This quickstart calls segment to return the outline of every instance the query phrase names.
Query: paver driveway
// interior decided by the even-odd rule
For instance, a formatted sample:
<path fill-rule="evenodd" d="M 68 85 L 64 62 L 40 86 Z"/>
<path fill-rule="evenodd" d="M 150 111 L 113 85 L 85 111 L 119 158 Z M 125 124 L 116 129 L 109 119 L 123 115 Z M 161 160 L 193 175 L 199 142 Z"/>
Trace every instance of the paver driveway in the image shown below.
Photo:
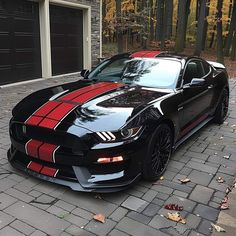
<path fill-rule="evenodd" d="M 6 152 L 10 144 L 8 134 L 8 122 L 11 116 L 11 109 L 18 101 L 33 91 L 67 81 L 76 80 L 75 76 L 55 79 L 0 89 L 1 110 L 0 115 L 0 126 L 1 130 L 0 139 L 0 235 L 8 236 L 13 235 L 82 235 L 105 235 L 118 236 L 133 235 L 137 236 L 152 235 L 158 236 L 167 235 L 196 235 L 196 231 L 205 235 L 210 235 L 210 222 L 215 222 L 219 213 L 218 207 L 225 194 L 226 187 L 233 183 L 236 170 L 236 80 L 230 80 L 231 88 L 230 112 L 228 119 L 221 127 L 214 124 L 209 124 L 179 148 L 172 157 L 163 179 L 153 184 L 142 181 L 128 190 L 119 193 L 98 195 L 91 193 L 74 192 L 64 187 L 44 182 L 28 176 L 10 167 L 7 161 Z M 186 225 L 169 221 L 164 217 L 168 211 L 162 207 L 168 203 L 176 203 L 183 206 L 185 210 L 180 213 L 187 221 Z M 107 219 L 105 224 L 95 222 L 92 218 L 95 213 L 102 213 L 106 215 Z M 190 178 L 191 182 L 184 185 L 179 184 L 179 179 L 184 177 Z M 220 175 L 227 182 L 219 184 L 216 180 Z"/>

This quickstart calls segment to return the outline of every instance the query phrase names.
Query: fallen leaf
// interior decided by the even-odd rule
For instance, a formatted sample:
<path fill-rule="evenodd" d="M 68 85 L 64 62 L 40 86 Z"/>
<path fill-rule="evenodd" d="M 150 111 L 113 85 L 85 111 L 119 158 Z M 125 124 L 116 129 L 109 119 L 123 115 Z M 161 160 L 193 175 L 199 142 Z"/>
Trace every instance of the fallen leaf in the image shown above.
<path fill-rule="evenodd" d="M 93 219 L 99 222 L 104 223 L 105 223 L 105 215 L 101 214 L 97 214 L 93 216 Z"/>
<path fill-rule="evenodd" d="M 223 200 L 222 199 L 221 203 L 225 203 L 228 202 L 228 196 L 225 196 Z"/>
<path fill-rule="evenodd" d="M 229 193 L 233 190 L 231 188 L 227 187 L 226 192 L 227 195 Z"/>
<path fill-rule="evenodd" d="M 223 228 L 218 225 L 211 223 L 212 227 L 218 232 L 225 232 L 225 229 Z"/>
<path fill-rule="evenodd" d="M 178 211 L 182 211 L 183 210 L 183 206 L 179 206 L 176 204 L 168 204 L 164 206 L 165 209 Z"/>
<path fill-rule="evenodd" d="M 223 210 L 229 209 L 229 203 L 227 202 L 228 203 L 223 203 L 220 205 L 220 209 Z"/>
<path fill-rule="evenodd" d="M 164 176 L 162 176 L 161 175 L 160 180 L 164 180 Z"/>
<path fill-rule="evenodd" d="M 218 183 L 224 183 L 226 181 L 222 178 L 224 177 L 218 177 L 217 180 Z"/>
<path fill-rule="evenodd" d="M 98 194 L 96 194 L 95 197 L 95 199 L 100 199 L 101 201 L 102 197 Z"/>
<path fill-rule="evenodd" d="M 226 155 L 224 156 L 223 157 L 223 158 L 228 159 L 230 158 L 228 157 L 230 156 Z"/>
<path fill-rule="evenodd" d="M 178 223 L 186 224 L 186 219 L 182 218 L 178 212 L 173 213 L 169 213 L 168 211 L 167 216 L 166 218 L 175 222 L 180 222 Z"/>
<path fill-rule="evenodd" d="M 192 181 L 188 178 L 183 178 L 185 179 L 179 179 L 180 182 L 184 184 L 185 183 L 191 182 Z"/>

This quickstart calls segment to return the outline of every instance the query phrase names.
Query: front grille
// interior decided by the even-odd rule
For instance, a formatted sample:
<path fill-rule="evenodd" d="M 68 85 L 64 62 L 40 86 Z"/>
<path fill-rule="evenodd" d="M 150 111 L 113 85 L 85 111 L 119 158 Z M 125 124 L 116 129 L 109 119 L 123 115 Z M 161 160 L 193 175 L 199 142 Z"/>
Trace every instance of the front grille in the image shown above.
<path fill-rule="evenodd" d="M 38 159 L 34 159 L 33 161 L 44 166 L 50 167 L 59 170 L 57 176 L 57 178 L 62 179 L 73 181 L 77 181 L 77 179 L 76 177 L 73 169 L 72 166 L 67 166 L 55 163 L 49 163 Z M 28 165 L 31 160 L 32 162 L 32 158 L 21 152 L 17 151 L 16 155 L 13 155 L 13 159 L 11 159 L 12 164 L 14 164 L 18 166 L 22 169 L 23 168 L 27 168 Z"/>
<path fill-rule="evenodd" d="M 29 140 L 29 139 L 33 139 L 41 141 L 47 143 L 53 144 L 67 148 L 71 149 L 72 151 L 76 153 L 80 153 L 82 151 L 87 151 L 88 149 L 87 145 L 78 137 L 74 135 L 60 131 L 57 131 L 44 128 L 35 126 L 26 126 L 24 124 L 18 123 L 13 123 L 10 128 L 11 130 L 10 132 L 14 139 L 19 142 L 25 142 Z M 24 125 L 26 129 L 24 133 L 23 131 L 23 127 Z"/>

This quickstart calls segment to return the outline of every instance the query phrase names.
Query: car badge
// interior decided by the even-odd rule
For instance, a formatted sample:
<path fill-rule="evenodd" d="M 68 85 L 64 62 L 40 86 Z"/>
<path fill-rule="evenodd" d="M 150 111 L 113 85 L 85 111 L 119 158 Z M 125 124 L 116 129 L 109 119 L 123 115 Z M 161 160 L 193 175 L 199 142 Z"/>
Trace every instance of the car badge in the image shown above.
<path fill-rule="evenodd" d="M 24 125 L 23 124 L 22 129 L 23 133 L 26 134 L 26 126 Z"/>

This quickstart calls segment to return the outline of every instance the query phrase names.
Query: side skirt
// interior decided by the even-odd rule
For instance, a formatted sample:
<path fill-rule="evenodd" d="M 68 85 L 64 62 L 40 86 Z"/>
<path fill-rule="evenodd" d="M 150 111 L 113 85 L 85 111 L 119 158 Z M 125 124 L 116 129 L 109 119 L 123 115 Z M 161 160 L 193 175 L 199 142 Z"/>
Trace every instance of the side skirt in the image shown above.
<path fill-rule="evenodd" d="M 200 123 L 194 128 L 184 136 L 178 141 L 176 143 L 173 147 L 173 150 L 175 150 L 184 142 L 189 138 L 203 127 L 210 121 L 214 118 L 213 117 L 209 117 Z"/>

